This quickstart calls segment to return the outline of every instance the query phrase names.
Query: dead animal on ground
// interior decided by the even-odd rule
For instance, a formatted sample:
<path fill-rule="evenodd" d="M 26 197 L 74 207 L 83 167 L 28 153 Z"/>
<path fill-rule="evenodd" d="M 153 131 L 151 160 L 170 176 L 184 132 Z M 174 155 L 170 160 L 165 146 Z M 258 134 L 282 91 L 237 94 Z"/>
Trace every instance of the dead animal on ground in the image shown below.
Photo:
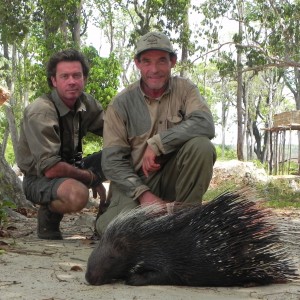
<path fill-rule="evenodd" d="M 281 239 L 282 232 L 274 225 L 269 210 L 261 208 L 253 201 L 249 192 L 225 192 L 206 204 L 189 207 L 179 207 L 171 214 L 158 214 L 154 207 L 138 208 L 121 214 L 112 221 L 88 259 L 86 279 L 91 285 L 100 285 L 113 282 L 115 280 L 124 280 L 126 284 L 138 286 L 145 285 L 175 285 L 198 286 L 235 286 L 262 285 L 277 283 L 283 283 L 299 278 L 292 262 L 288 257 Z"/>

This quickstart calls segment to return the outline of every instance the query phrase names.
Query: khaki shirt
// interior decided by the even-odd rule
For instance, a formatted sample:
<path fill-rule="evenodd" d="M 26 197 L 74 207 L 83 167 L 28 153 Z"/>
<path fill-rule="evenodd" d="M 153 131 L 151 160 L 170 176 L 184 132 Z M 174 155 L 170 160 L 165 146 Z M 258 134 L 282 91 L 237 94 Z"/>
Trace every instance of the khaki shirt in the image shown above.
<path fill-rule="evenodd" d="M 25 108 L 23 119 L 20 128 L 20 137 L 18 147 L 18 166 L 25 175 L 43 176 L 45 170 L 63 160 L 67 160 L 72 159 L 78 150 L 79 128 L 79 114 L 81 114 L 81 137 L 85 136 L 88 131 L 101 136 L 103 133 L 103 110 L 100 104 L 88 94 L 84 93 L 78 98 L 74 111 L 70 110 L 59 97 L 55 88 L 50 95 L 43 95 Z M 63 129 L 61 132 L 57 109 L 61 118 L 61 122 Z M 60 137 L 62 131 L 63 133 L 63 138 Z M 63 141 L 63 145 L 61 149 L 61 141 Z"/>
<path fill-rule="evenodd" d="M 172 77 L 169 83 L 169 87 L 159 99 L 149 99 L 142 91 L 140 87 L 140 81 L 136 82 L 128 87 L 116 96 L 108 107 L 105 117 L 104 134 L 104 145 L 102 161 L 102 168 L 107 178 L 113 181 L 130 197 L 135 199 L 145 191 L 149 189 L 142 181 L 137 173 L 141 167 L 143 155 L 148 144 L 155 152 L 157 156 L 174 152 L 179 149 L 187 141 L 194 137 L 201 136 L 206 136 L 211 139 L 215 136 L 215 132 L 213 118 L 205 100 L 200 94 L 197 86 L 187 79 L 176 77 Z"/>

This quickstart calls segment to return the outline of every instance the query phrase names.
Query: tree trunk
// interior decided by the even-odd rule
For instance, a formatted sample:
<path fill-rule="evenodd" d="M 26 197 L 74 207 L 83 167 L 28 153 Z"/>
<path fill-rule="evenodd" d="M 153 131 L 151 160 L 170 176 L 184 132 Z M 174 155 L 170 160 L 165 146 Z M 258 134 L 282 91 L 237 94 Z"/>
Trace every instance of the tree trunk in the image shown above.
<path fill-rule="evenodd" d="M 8 76 L 6 79 L 7 86 L 11 93 L 11 96 L 9 100 L 10 105 L 7 105 L 5 109 L 7 120 L 8 120 L 9 130 L 11 138 L 15 156 L 15 157 L 17 161 L 17 156 L 18 132 L 14 115 L 13 108 L 15 105 L 14 97 L 13 96 L 14 87 L 14 83 Z M 12 58 L 10 59 L 8 51 L 8 44 L 7 46 L 7 51 L 4 52 L 4 55 L 7 60 L 12 62 L 12 67 L 13 65 L 12 71 L 13 79 L 16 70 L 15 66 L 16 54 L 16 49 L 13 45 Z M 8 64 L 5 68 L 9 68 Z"/>
<path fill-rule="evenodd" d="M 18 134 L 15 119 L 12 107 L 11 106 L 7 106 L 6 109 L 6 116 L 8 121 L 10 134 L 12 142 L 14 152 L 16 161 L 17 161 L 18 157 L 17 147 L 18 143 Z"/>
<path fill-rule="evenodd" d="M 16 204 L 17 207 L 32 207 L 32 204 L 26 198 L 23 192 L 21 180 L 18 178 L 16 174 L 8 164 L 5 160 L 3 156 L 0 156 L 0 202 L 4 200 L 7 200 L 12 202 Z"/>
<path fill-rule="evenodd" d="M 75 9 L 73 13 L 74 13 L 73 19 L 68 21 L 72 24 L 71 33 L 72 31 L 72 38 L 76 47 L 80 48 L 81 41 L 80 40 L 80 35 L 81 15 L 82 5 L 82 1 L 79 1 L 78 5 Z"/>
<path fill-rule="evenodd" d="M 1 156 L 3 156 L 4 158 L 5 153 L 5 149 L 6 149 L 9 136 L 9 129 L 7 125 L 5 128 L 5 129 L 3 137 L 2 144 Z"/>
<path fill-rule="evenodd" d="M 237 158 L 242 161 L 244 160 L 243 147 L 244 142 L 243 139 L 243 119 L 242 100 L 243 90 L 242 83 L 243 85 L 242 66 L 242 50 L 238 45 L 237 48 Z M 243 32 L 243 26 L 242 21 L 243 11 L 242 7 L 243 3 L 238 5 L 239 15 L 239 34 L 240 40 L 242 40 Z"/>
<path fill-rule="evenodd" d="M 187 6 L 185 11 L 184 12 L 184 20 L 180 37 L 182 44 L 181 55 L 181 59 L 182 67 L 180 72 L 180 76 L 182 77 L 186 77 L 187 73 L 188 50 L 189 46 L 190 35 L 189 22 L 189 6 Z"/>
<path fill-rule="evenodd" d="M 296 109 L 299 110 L 300 110 L 300 73 L 298 68 L 294 68 L 295 79 L 296 83 L 296 92 L 294 93 L 296 105 Z M 297 132 L 298 138 L 298 162 L 297 160 L 298 166 L 298 172 L 300 175 L 300 131 Z"/>

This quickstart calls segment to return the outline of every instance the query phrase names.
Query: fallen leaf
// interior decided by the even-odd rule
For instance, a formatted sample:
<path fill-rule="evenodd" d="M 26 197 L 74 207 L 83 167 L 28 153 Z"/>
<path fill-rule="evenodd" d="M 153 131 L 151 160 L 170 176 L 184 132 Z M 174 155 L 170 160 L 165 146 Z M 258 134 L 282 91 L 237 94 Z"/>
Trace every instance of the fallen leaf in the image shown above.
<path fill-rule="evenodd" d="M 83 271 L 83 270 L 80 266 L 74 265 L 76 266 L 72 266 L 70 270 L 73 271 Z"/>

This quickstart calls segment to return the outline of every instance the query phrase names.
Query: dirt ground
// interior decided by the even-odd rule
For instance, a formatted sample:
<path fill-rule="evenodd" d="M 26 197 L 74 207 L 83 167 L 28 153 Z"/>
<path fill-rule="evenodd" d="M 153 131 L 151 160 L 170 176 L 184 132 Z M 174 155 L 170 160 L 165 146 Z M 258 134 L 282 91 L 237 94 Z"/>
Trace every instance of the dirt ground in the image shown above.
<path fill-rule="evenodd" d="M 84 277 L 87 259 L 96 243 L 91 238 L 93 231 L 92 223 L 95 212 L 91 207 L 80 213 L 63 217 L 62 226 L 64 241 L 51 241 L 39 240 L 36 236 L 36 213 L 32 211 L 27 211 L 28 217 L 19 216 L 12 217 L 9 223 L 1 233 L 0 238 L 0 294 L 0 299 L 52 300 L 87 299 L 112 299 L 133 300 L 162 299 L 166 300 L 193 299 L 266 299 L 270 300 L 295 299 L 300 299 L 300 282 L 285 284 L 280 284 L 258 287 L 242 288 L 238 287 L 230 288 L 202 288 L 167 286 L 155 286 L 133 287 L 118 283 L 100 286 L 91 286 L 87 284 Z M 286 241 L 289 247 L 290 254 L 300 271 L 300 210 L 275 211 L 279 222 L 279 226 L 284 226 L 290 234 L 286 235 Z"/>

